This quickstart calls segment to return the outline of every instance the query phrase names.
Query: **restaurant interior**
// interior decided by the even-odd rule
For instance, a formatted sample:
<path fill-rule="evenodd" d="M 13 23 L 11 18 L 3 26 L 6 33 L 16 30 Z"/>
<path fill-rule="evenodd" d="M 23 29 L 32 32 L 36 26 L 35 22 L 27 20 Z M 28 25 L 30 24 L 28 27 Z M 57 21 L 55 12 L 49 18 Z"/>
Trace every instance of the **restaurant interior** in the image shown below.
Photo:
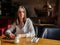
<path fill-rule="evenodd" d="M 18 5 L 22 5 L 25 6 L 27 13 L 27 17 L 28 17 L 32 20 L 36 34 L 36 37 L 40 38 L 44 38 L 56 40 L 60 40 L 60 0 L 4 0 L 0 1 L 0 36 L 1 36 L 6 33 L 4 32 L 8 29 L 7 28 L 11 27 L 10 26 L 10 25 L 15 18 L 14 15 L 15 17 L 16 12 L 16 8 Z M 47 30 L 46 31 L 46 29 L 47 29 Z"/>

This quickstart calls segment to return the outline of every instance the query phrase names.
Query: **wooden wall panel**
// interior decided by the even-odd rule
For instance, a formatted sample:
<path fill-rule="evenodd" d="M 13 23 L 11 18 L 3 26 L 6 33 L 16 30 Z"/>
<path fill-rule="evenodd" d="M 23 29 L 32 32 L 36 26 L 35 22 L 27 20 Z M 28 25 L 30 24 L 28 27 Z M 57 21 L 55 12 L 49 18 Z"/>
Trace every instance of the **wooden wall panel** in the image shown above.
<path fill-rule="evenodd" d="M 60 27 L 60 0 L 59 0 L 59 4 L 58 11 L 58 21 L 57 23 Z"/>

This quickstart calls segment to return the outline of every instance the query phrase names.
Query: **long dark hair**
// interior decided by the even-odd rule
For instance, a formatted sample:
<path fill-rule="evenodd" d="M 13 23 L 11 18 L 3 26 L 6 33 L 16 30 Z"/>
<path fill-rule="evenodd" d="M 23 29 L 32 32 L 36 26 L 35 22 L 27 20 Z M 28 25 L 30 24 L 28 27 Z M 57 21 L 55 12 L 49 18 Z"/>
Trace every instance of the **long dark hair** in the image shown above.
<path fill-rule="evenodd" d="M 17 6 L 16 11 L 17 11 L 15 15 L 15 18 L 13 23 L 19 24 L 20 21 L 18 16 L 17 13 L 19 8 L 23 8 L 25 13 L 23 20 L 24 24 L 25 23 L 27 16 L 26 12 L 27 14 L 26 9 L 24 6 Z"/>

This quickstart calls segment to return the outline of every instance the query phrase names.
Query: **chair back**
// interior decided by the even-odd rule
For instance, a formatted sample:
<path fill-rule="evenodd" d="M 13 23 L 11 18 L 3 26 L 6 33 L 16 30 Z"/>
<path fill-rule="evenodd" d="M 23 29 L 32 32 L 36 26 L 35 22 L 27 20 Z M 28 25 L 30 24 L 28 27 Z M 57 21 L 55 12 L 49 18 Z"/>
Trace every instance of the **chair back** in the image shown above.
<path fill-rule="evenodd" d="M 45 28 L 44 32 L 43 33 L 42 38 L 54 39 L 59 40 L 60 40 L 60 28 Z"/>

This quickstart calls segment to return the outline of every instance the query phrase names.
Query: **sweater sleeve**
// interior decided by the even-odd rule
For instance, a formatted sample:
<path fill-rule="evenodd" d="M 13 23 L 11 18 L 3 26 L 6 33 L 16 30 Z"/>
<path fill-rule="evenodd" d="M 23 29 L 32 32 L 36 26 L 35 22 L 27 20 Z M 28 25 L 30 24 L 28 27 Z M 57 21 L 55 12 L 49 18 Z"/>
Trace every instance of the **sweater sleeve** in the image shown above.
<path fill-rule="evenodd" d="M 15 29 L 16 25 L 14 22 L 10 27 L 10 28 L 7 29 L 5 33 L 7 36 L 10 32 L 11 34 L 14 29 Z"/>
<path fill-rule="evenodd" d="M 32 21 L 29 19 L 28 20 L 28 28 L 30 32 L 29 31 L 26 35 L 26 37 L 34 37 L 35 36 L 35 32 Z"/>

